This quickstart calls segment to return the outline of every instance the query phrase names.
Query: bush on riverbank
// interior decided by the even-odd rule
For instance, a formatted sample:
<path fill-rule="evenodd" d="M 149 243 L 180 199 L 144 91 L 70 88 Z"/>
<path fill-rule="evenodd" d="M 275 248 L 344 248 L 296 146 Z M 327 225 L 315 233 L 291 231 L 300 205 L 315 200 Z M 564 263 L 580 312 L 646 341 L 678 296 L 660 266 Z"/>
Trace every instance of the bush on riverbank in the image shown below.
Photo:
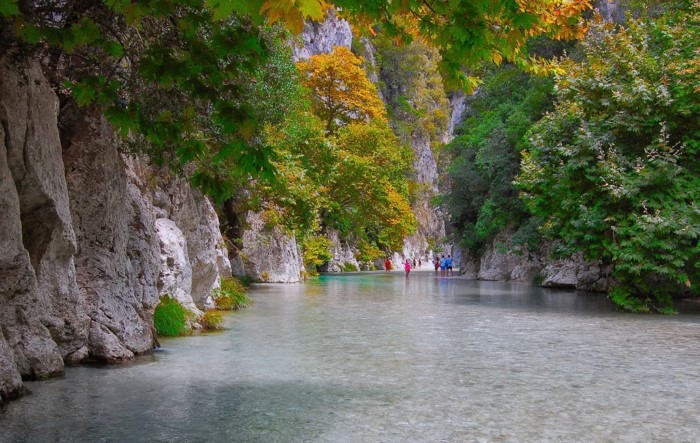
<path fill-rule="evenodd" d="M 214 292 L 214 299 L 217 310 L 236 310 L 244 307 L 251 303 L 251 300 L 247 293 L 247 290 L 244 284 L 236 278 L 230 277 L 228 278 L 222 279 L 220 288 L 216 289 Z"/>
<path fill-rule="evenodd" d="M 170 337 L 175 336 L 185 335 L 189 332 L 188 319 L 188 311 L 176 300 L 165 294 L 160 300 L 160 302 L 156 308 L 154 313 L 153 320 L 154 326 L 158 335 Z"/>

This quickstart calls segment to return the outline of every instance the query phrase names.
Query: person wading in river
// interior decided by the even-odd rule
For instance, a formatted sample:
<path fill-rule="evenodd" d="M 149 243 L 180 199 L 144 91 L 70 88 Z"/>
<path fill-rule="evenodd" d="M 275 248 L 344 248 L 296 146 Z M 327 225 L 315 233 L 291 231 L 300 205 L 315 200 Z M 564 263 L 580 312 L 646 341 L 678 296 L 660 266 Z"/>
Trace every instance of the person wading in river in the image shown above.
<path fill-rule="evenodd" d="M 392 268 L 391 261 L 388 259 L 390 258 L 386 258 L 384 263 L 385 267 L 385 272 L 390 272 Z"/>
<path fill-rule="evenodd" d="M 404 266 L 405 268 L 406 278 L 409 278 L 409 276 L 411 269 L 411 264 L 409 259 L 407 259 Z"/>

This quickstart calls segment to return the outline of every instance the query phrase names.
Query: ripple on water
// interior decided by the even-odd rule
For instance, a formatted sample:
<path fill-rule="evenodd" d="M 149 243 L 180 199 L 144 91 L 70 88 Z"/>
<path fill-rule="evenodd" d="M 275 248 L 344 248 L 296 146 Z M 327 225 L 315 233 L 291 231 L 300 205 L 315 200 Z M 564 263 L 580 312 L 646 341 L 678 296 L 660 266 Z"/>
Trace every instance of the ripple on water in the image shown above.
<path fill-rule="evenodd" d="M 263 285 L 253 293 L 253 307 L 227 317 L 228 332 L 164 341 L 164 349 L 129 366 L 104 368 L 68 368 L 65 378 L 29 384 L 33 394 L 9 405 L 0 416 L 0 441 L 249 441 L 253 442 L 290 441 L 573 442 L 695 442 L 700 434 L 699 320 L 696 314 L 670 317 L 629 315 L 616 312 L 603 296 L 504 284 L 435 278 L 419 271 L 408 280 L 398 273 L 330 276 L 302 285 Z"/>

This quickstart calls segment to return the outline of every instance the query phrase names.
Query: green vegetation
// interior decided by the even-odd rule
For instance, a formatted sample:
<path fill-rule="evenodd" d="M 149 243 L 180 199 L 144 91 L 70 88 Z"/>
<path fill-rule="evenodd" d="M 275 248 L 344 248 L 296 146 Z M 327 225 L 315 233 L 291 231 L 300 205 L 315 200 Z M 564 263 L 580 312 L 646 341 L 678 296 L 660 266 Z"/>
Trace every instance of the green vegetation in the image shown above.
<path fill-rule="evenodd" d="M 154 312 L 153 321 L 156 332 L 161 336 L 171 337 L 176 336 L 186 335 L 190 332 L 188 322 L 188 311 L 176 300 L 165 294 L 161 299 Z"/>
<path fill-rule="evenodd" d="M 342 272 L 357 272 L 357 270 L 356 266 L 349 262 L 344 262 L 342 268 Z"/>
<path fill-rule="evenodd" d="M 305 239 L 302 246 L 303 250 L 303 261 L 309 277 L 313 277 L 318 275 L 318 267 L 322 265 L 332 258 L 333 256 L 330 250 L 332 243 L 326 237 L 319 235 L 317 236 L 310 236 Z"/>
<path fill-rule="evenodd" d="M 198 321 L 202 326 L 204 330 L 210 331 L 222 329 L 223 315 L 220 311 L 216 310 L 206 310 L 203 314 Z"/>
<path fill-rule="evenodd" d="M 407 42 L 420 35 L 442 51 L 441 71 L 451 83 L 474 87 L 476 80 L 462 74 L 462 66 L 485 60 L 512 60 L 527 65 L 528 59 L 518 50 L 531 34 L 552 34 L 566 38 L 577 34 L 577 15 L 588 6 L 587 2 L 520 2 L 520 8 L 503 7 L 487 0 L 430 4 L 417 0 L 397 2 L 300 0 L 292 3 L 279 0 L 216 1 L 206 0 L 157 1 L 49 2 L 38 7 L 16 0 L 6 0 L 0 10 L 0 33 L 4 51 L 45 52 L 54 85 L 64 101 L 70 97 L 80 107 L 98 106 L 126 139 L 156 162 L 179 167 L 188 165 L 192 181 L 208 194 L 224 198 L 233 194 L 238 184 L 250 176 L 275 181 L 274 150 L 260 135 L 268 123 L 278 124 L 295 104 L 296 86 L 291 82 L 285 61 L 286 33 L 270 23 L 279 23 L 298 33 L 305 19 L 322 20 L 328 5 L 340 8 L 360 29 L 369 30 L 374 23 L 380 23 L 386 34 Z M 333 118 L 327 116 L 326 125 L 334 126 Z"/>
<path fill-rule="evenodd" d="M 542 236 L 553 242 L 555 255 L 564 257 L 580 250 L 585 257 L 613 267 L 611 299 L 627 311 L 673 313 L 672 297 L 700 294 L 700 209 L 700 54 L 700 4 L 681 1 L 645 9 L 644 2 L 635 2 L 637 18 L 621 26 L 592 19 L 587 36 L 570 52 L 575 55 L 562 62 L 554 79 L 532 77 L 509 66 L 485 70 L 483 88 L 468 102 L 468 111 L 459 136 L 447 148 L 454 158 L 449 170 L 452 192 L 443 198 L 462 243 L 474 251 L 493 244 L 496 234 L 509 229 L 513 241 L 537 251 Z M 530 45 L 538 52 L 556 55 L 561 50 L 540 38 Z"/>
<path fill-rule="evenodd" d="M 672 296 L 684 293 L 699 294 L 700 281 L 700 133 L 700 4 L 694 4 L 653 19 L 631 20 L 626 29 L 594 20 L 588 36 L 581 44 L 585 58 L 580 62 L 569 61 L 564 64 L 566 74 L 557 79 L 557 108 L 531 128 L 518 182 L 529 210 L 543 220 L 542 232 L 559 241 L 561 252 L 583 251 L 588 258 L 599 259 L 614 266 L 614 285 L 610 297 L 623 308 L 635 311 L 646 311 L 652 308 L 662 312 L 672 312 Z"/>
<path fill-rule="evenodd" d="M 449 212 L 458 237 L 463 246 L 475 251 L 480 251 L 492 242 L 497 234 L 507 228 L 515 231 L 514 239 L 532 248 L 537 248 L 536 224 L 518 197 L 518 192 L 512 182 L 520 171 L 520 151 L 523 146 L 525 134 L 533 123 L 553 106 L 553 80 L 546 77 L 535 77 L 522 72 L 513 66 L 492 69 L 483 75 L 484 83 L 477 95 L 467 100 L 463 123 L 456 138 L 445 148 L 453 159 L 448 171 L 451 185 L 450 193 L 442 199 Z"/>
<path fill-rule="evenodd" d="M 247 290 L 243 283 L 239 279 L 232 277 L 221 279 L 221 284 L 219 288 L 214 291 L 214 301 L 217 309 L 222 310 L 237 310 L 249 305 L 252 301 L 248 295 Z"/>

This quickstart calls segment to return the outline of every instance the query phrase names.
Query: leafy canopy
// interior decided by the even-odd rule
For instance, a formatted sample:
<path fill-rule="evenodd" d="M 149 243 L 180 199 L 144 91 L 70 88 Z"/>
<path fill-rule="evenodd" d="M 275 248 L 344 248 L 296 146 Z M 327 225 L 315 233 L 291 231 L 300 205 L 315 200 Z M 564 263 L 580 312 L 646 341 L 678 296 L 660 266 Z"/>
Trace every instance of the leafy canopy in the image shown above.
<path fill-rule="evenodd" d="M 440 67 L 448 86 L 472 89 L 478 85 L 478 79 L 464 74 L 463 67 L 472 67 L 483 61 L 492 61 L 498 64 L 507 61 L 536 68 L 543 63 L 529 56 L 523 49 L 529 38 L 536 35 L 545 35 L 550 37 L 571 39 L 580 37 L 584 30 L 579 25 L 579 15 L 592 6 L 588 0 L 468 0 L 456 1 L 412 0 L 393 1 L 389 0 L 247 0 L 207 0 L 207 5 L 214 10 L 216 16 L 225 16 L 234 11 L 262 19 L 265 14 L 269 20 L 285 22 L 295 32 L 301 31 L 304 19 L 322 20 L 327 9 L 334 6 L 360 30 L 370 34 L 375 34 L 375 26 L 381 27 L 381 31 L 395 38 L 396 42 L 409 42 L 417 38 L 439 49 L 442 60 Z"/>
<path fill-rule="evenodd" d="M 375 119 L 386 121 L 386 113 L 383 102 L 378 96 L 376 87 L 368 78 L 362 66 L 363 59 L 353 54 L 348 47 L 336 46 L 330 53 L 314 55 L 307 60 L 298 62 L 297 66 L 302 76 L 302 82 L 311 91 L 312 99 L 312 108 L 315 114 L 324 121 L 327 133 L 335 133 L 339 124 Z"/>
<path fill-rule="evenodd" d="M 477 252 L 490 243 L 498 233 L 507 228 L 515 231 L 514 239 L 529 243 L 529 247 L 536 248 L 537 240 L 529 221 L 530 215 L 519 198 L 513 181 L 520 171 L 520 153 L 525 133 L 553 104 L 553 81 L 546 77 L 537 77 L 526 74 L 511 65 L 493 69 L 483 75 L 484 82 L 477 95 L 467 98 L 463 122 L 458 131 L 459 135 L 446 147 L 452 158 L 448 171 L 450 187 L 449 192 L 442 198 L 462 245 Z"/>
<path fill-rule="evenodd" d="M 528 208 L 544 220 L 543 232 L 561 241 L 565 252 L 581 250 L 590 258 L 601 259 L 614 265 L 613 300 L 628 309 L 670 311 L 671 295 L 683 292 L 699 293 L 700 278 L 700 93 L 700 5 L 696 2 L 677 12 L 672 11 L 656 19 L 632 20 L 626 29 L 596 20 L 582 45 L 585 59 L 579 63 L 569 61 L 564 66 L 567 73 L 557 79 L 557 107 L 531 129 L 529 146 L 523 156 L 521 176 L 517 180 Z"/>
<path fill-rule="evenodd" d="M 375 24 L 398 41 L 406 42 L 418 38 L 440 49 L 440 70 L 451 86 L 475 87 L 477 80 L 464 74 L 463 68 L 485 60 L 495 61 L 508 60 L 524 65 L 536 66 L 520 49 L 529 36 L 542 34 L 565 38 L 578 35 L 577 15 L 589 6 L 588 0 L 474 0 L 455 2 L 438 2 L 419 0 L 392 1 L 318 0 L 163 0 L 131 0 L 42 2 L 37 6 L 15 0 L 5 0 L 0 8 L 0 34 L 4 43 L 0 53 L 27 46 L 46 55 L 55 88 L 64 96 L 70 95 L 80 107 L 98 105 L 121 133 L 157 162 L 178 166 L 191 165 L 193 181 L 209 194 L 225 198 L 233 192 L 235 182 L 250 176 L 274 179 L 273 149 L 259 141 L 266 121 L 282 114 L 288 99 L 283 78 L 267 77 L 262 73 L 274 70 L 273 54 L 279 49 L 280 31 L 271 31 L 266 23 L 280 23 L 294 32 L 300 32 L 305 19 L 322 20 L 329 7 L 336 7 L 360 29 L 373 34 Z M 351 118 L 353 104 L 342 101 L 349 109 L 329 108 L 324 120 L 333 128 L 335 118 Z M 379 106 L 365 106 L 369 118 L 382 118 Z M 354 62 L 350 54 L 345 54 L 351 66 Z"/>

